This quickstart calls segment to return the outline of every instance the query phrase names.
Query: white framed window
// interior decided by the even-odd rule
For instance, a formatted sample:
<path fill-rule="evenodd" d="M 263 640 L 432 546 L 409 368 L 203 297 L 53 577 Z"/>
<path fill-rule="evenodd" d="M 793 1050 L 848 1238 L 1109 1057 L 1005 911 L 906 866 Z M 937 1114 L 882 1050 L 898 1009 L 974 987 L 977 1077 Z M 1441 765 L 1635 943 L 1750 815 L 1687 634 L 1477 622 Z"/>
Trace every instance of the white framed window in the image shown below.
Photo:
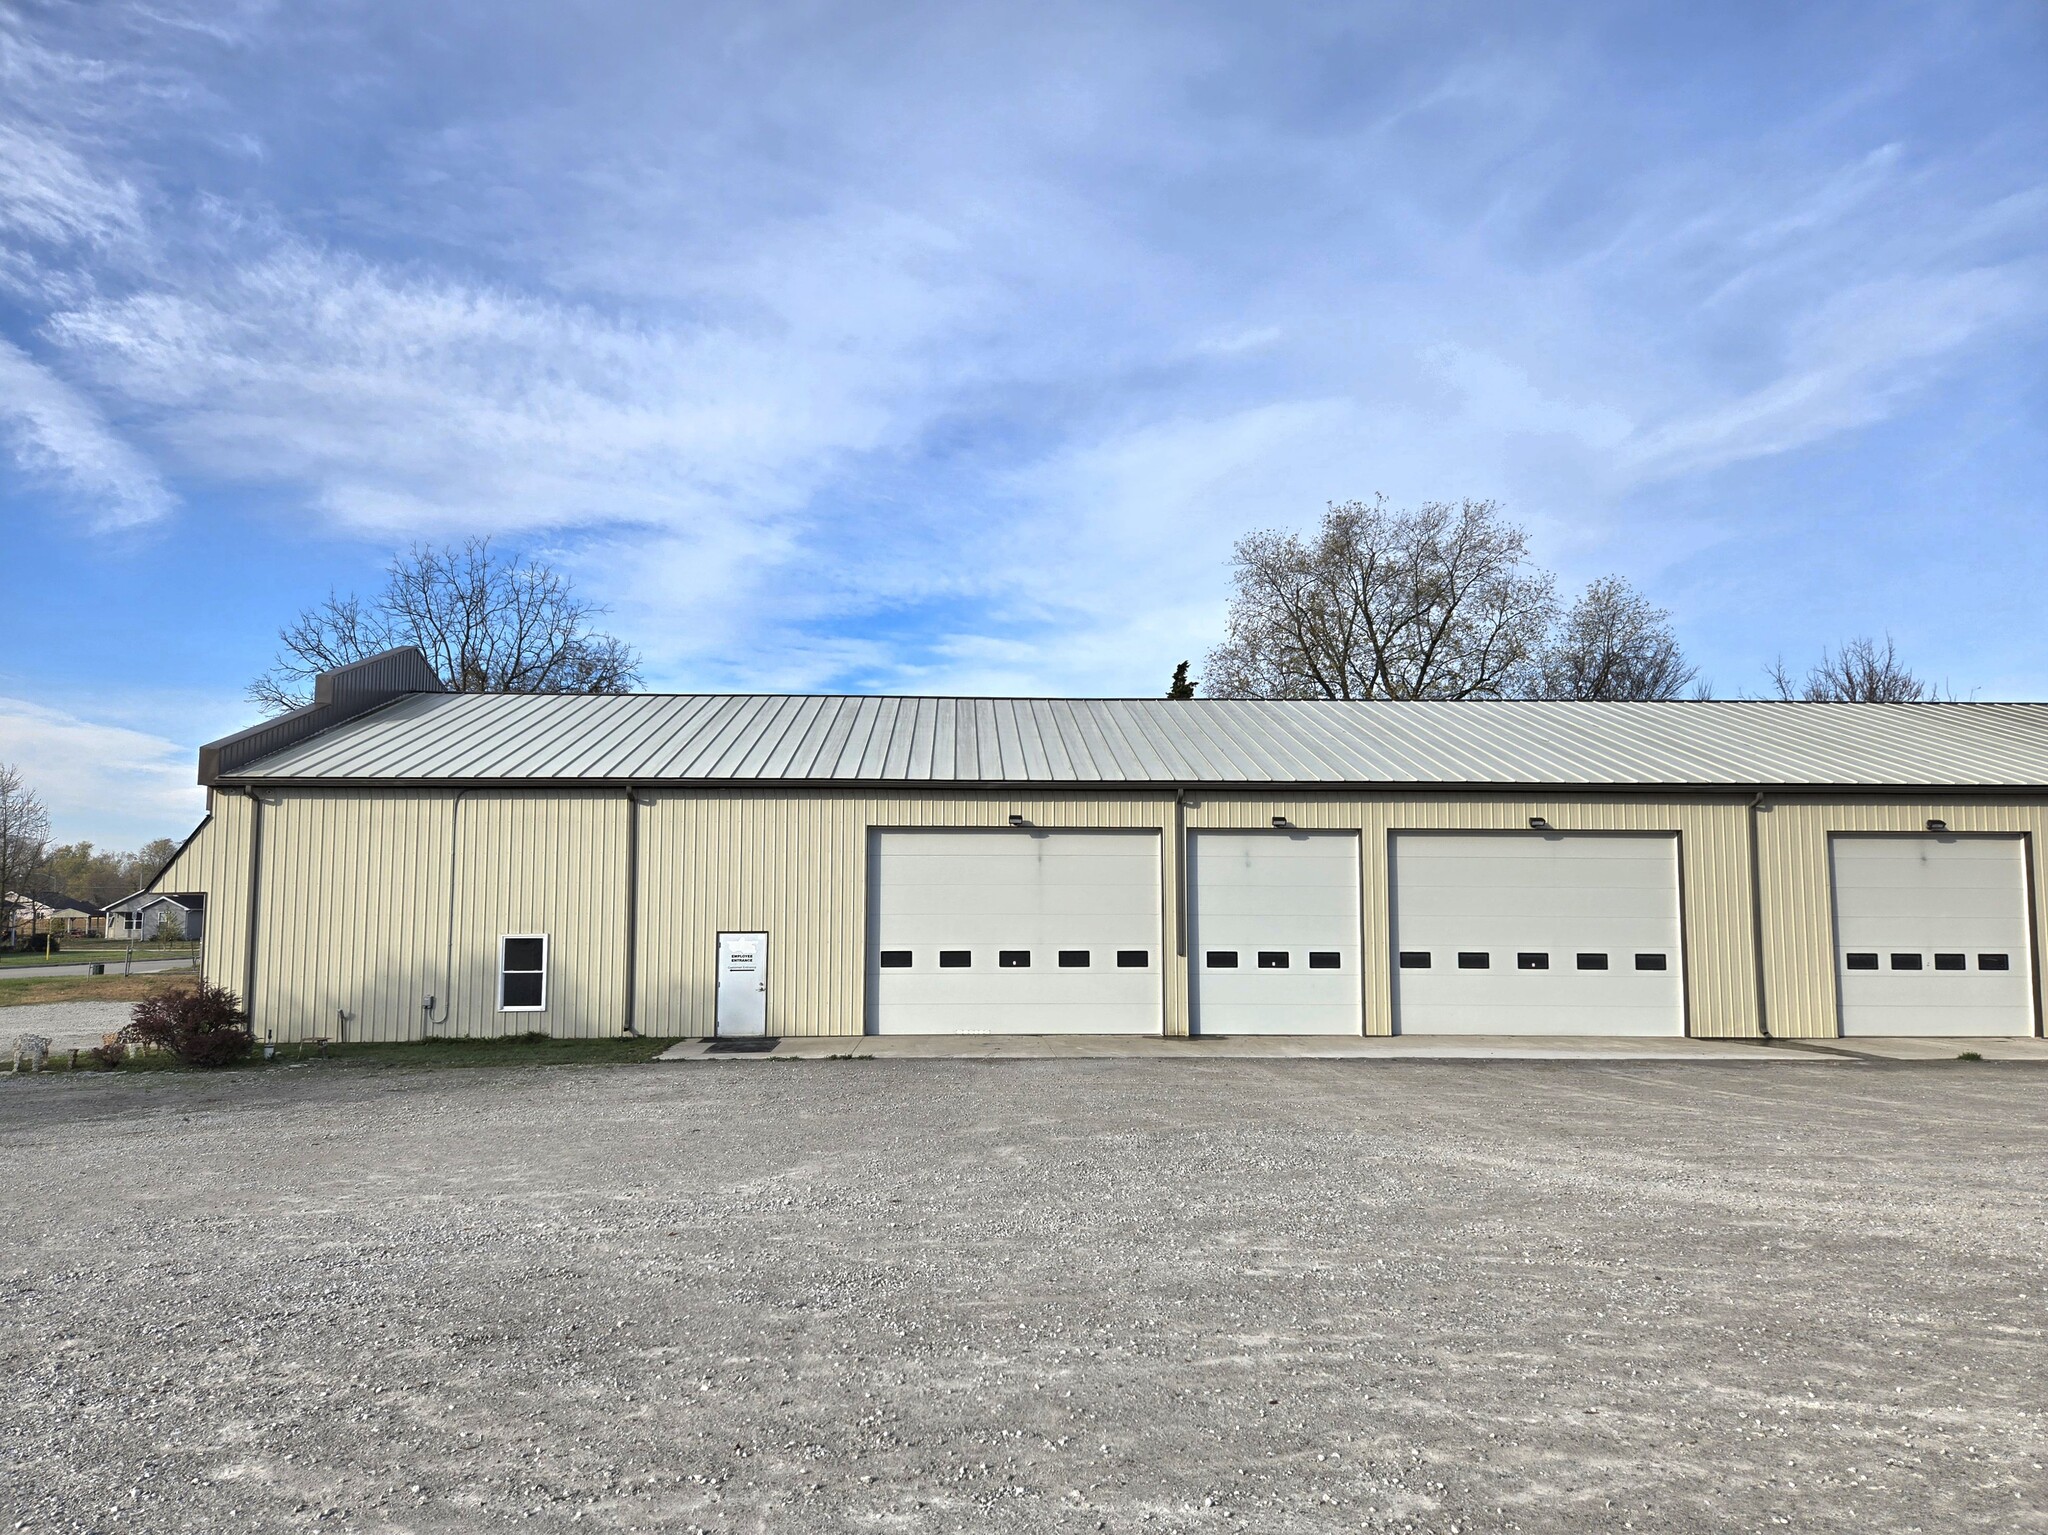
<path fill-rule="evenodd" d="M 547 999 L 548 936 L 544 934 L 510 934 L 500 936 L 499 1011 L 544 1012 Z"/>

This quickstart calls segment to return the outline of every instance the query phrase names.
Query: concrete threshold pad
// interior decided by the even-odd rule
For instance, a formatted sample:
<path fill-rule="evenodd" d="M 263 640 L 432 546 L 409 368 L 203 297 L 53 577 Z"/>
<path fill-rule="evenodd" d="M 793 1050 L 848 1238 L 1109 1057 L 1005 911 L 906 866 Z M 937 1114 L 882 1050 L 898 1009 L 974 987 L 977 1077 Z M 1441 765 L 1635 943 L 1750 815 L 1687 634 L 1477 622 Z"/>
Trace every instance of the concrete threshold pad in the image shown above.
<path fill-rule="evenodd" d="M 1834 1041 L 1812 1041 L 1824 1050 L 1770 1042 L 1592 1037 L 1527 1038 L 1467 1037 L 1206 1037 L 1191 1039 L 1146 1036 L 1013 1035 L 934 1035 L 926 1036 L 781 1037 L 770 1050 L 739 1054 L 712 1051 L 713 1040 L 684 1040 L 657 1057 L 664 1061 L 751 1061 L 840 1059 L 999 1060 L 1151 1059 L 1186 1060 L 1531 1061 L 1778 1063 L 1819 1064 L 1855 1059 Z M 1943 1041 L 1949 1060 L 1972 1042 Z"/>

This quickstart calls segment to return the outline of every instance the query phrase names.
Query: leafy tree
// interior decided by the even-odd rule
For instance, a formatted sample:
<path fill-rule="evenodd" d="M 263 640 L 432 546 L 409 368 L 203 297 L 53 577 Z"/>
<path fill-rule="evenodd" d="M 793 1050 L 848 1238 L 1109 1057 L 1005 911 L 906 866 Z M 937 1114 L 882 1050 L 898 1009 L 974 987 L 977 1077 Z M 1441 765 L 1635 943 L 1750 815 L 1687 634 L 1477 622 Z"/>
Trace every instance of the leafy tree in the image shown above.
<path fill-rule="evenodd" d="M 0 935 L 11 934 L 17 920 L 16 903 L 26 901 L 27 888 L 43 866 L 48 853 L 49 823 L 46 809 L 15 766 L 0 761 Z"/>
<path fill-rule="evenodd" d="M 1179 701 L 1192 700 L 1196 695 L 1196 682 L 1189 677 L 1190 662 L 1184 659 L 1175 666 L 1166 696 L 1168 700 Z"/>
<path fill-rule="evenodd" d="M 1849 640 L 1836 651 L 1824 651 L 1821 660 L 1800 680 L 1793 679 L 1780 659 L 1769 672 L 1781 700 L 1848 702 L 1916 702 L 1938 698 L 1937 688 L 1912 674 L 1898 658 L 1893 640 L 1887 633 L 1881 646 L 1867 636 Z"/>
<path fill-rule="evenodd" d="M 1620 577 L 1609 576 L 1594 580 L 1558 626 L 1541 653 L 1536 691 L 1540 697 L 1558 699 L 1655 701 L 1676 698 L 1698 674 L 1685 661 L 1670 626 L 1670 613 L 1651 604 Z"/>
<path fill-rule="evenodd" d="M 493 551 L 490 539 L 475 537 L 445 548 L 419 543 L 390 562 L 383 590 L 369 601 L 331 594 L 322 605 L 305 611 L 279 635 L 284 647 L 272 668 L 250 684 L 246 696 L 275 713 L 308 703 L 315 675 L 398 646 L 416 645 L 424 652 L 447 686 L 458 692 L 624 693 L 639 681 L 638 655 L 619 638 L 594 630 L 591 621 L 607 610 L 576 597 L 570 579 L 543 562 Z"/>

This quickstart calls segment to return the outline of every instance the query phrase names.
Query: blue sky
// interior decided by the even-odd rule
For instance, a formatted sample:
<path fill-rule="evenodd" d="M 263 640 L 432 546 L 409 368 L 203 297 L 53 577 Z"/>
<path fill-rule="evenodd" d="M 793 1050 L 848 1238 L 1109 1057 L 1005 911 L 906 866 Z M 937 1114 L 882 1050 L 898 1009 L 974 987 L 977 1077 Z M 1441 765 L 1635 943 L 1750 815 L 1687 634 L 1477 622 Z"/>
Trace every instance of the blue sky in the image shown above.
<path fill-rule="evenodd" d="M 556 559 L 644 653 L 650 687 L 1151 694 L 1219 634 L 1230 542 L 1250 527 L 1307 524 L 1329 499 L 1498 497 L 1568 586 L 1616 570 L 1671 609 L 1686 649 L 1723 694 L 1755 690 L 1776 655 L 1802 664 L 1844 636 L 1890 631 L 1909 661 L 1970 697 L 2044 697 L 2042 497 L 2048 486 L 2048 12 L 2033 0 L 1915 5 L 921 5 L 121 4 L 0 8 L 0 748 L 39 784 L 62 833 L 125 846 L 193 823 L 195 745 L 252 717 L 240 690 L 270 659 L 278 626 L 330 589 L 370 588 L 394 546 L 482 531 Z"/>

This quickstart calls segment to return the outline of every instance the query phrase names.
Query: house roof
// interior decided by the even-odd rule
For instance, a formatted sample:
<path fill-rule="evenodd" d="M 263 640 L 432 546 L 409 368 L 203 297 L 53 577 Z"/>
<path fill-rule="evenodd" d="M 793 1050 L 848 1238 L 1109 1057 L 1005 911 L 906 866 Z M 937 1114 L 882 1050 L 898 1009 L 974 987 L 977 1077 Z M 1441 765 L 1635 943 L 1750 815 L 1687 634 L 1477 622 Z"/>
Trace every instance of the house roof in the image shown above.
<path fill-rule="evenodd" d="M 242 763 L 215 781 L 242 783 L 856 785 L 1498 786 L 1503 787 L 2038 789 L 2048 784 L 2048 704 L 1849 704 L 1755 701 L 1641 703 L 1260 701 L 748 695 L 494 695 L 411 693 Z"/>

